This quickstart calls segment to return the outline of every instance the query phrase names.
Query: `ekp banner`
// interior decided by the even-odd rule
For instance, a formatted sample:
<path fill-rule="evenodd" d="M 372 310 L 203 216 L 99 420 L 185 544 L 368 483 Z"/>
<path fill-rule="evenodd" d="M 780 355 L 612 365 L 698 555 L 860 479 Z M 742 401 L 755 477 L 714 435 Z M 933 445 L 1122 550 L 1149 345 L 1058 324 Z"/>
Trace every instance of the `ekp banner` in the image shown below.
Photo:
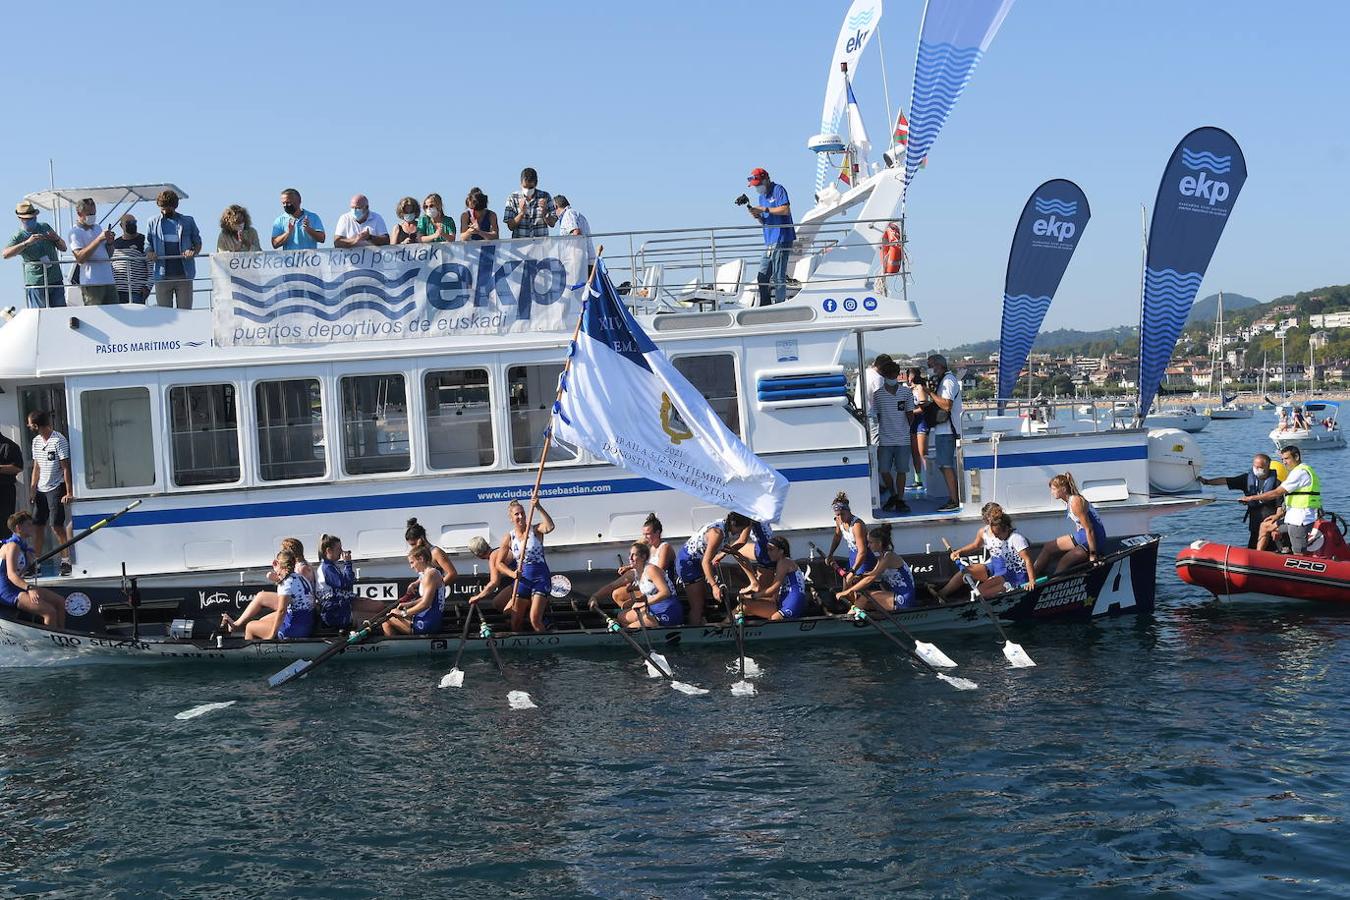
<path fill-rule="evenodd" d="M 586 280 L 587 252 L 584 237 L 560 237 L 527 240 L 451 242 L 418 245 L 227 253 L 212 255 L 213 331 L 217 346 L 336 344 L 359 341 L 560 331 L 571 327 L 580 310 L 580 288 Z"/>
<path fill-rule="evenodd" d="M 1244 155 L 1233 137 L 1216 127 L 1202 127 L 1187 134 L 1173 151 L 1159 187 L 1149 231 L 1140 324 L 1139 403 L 1138 415 L 1141 420 L 1147 415 L 1208 266 L 1247 175 Z"/>
<path fill-rule="evenodd" d="M 1090 209 L 1085 195 L 1075 183 L 1061 178 L 1042 183 L 1027 200 L 1016 227 L 1007 267 L 1000 339 L 998 387 L 999 411 L 1003 410 L 1030 352 L 1045 316 L 1090 217 Z"/>

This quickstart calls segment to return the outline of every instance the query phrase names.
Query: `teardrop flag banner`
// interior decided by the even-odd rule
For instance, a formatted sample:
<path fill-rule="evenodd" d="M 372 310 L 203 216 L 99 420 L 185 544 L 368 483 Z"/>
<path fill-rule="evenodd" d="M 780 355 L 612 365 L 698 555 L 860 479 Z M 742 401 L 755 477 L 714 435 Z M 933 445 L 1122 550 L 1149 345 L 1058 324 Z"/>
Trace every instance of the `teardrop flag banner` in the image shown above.
<path fill-rule="evenodd" d="M 1061 178 L 1042 183 L 1027 200 L 1015 230 L 1007 268 L 1000 339 L 998 389 L 999 409 L 1001 413 L 1029 356 L 1035 338 L 1090 217 L 1090 209 L 1085 195 L 1075 183 Z"/>
<path fill-rule="evenodd" d="M 1139 398 L 1138 416 L 1141 421 L 1148 414 L 1204 276 L 1247 175 L 1244 156 L 1233 136 L 1216 127 L 1202 127 L 1187 134 L 1175 149 L 1164 172 L 1154 206 L 1147 246 L 1140 325 Z"/>

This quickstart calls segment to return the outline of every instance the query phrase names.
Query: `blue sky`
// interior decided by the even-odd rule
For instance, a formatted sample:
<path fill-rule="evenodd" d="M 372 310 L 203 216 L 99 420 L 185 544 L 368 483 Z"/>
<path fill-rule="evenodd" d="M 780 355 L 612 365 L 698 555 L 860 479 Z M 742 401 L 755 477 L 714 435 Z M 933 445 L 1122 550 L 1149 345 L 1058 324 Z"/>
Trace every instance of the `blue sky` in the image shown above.
<path fill-rule="evenodd" d="M 13 200 L 47 185 L 50 156 L 60 186 L 167 181 L 181 185 L 210 242 L 222 206 L 241 201 L 265 224 L 276 214 L 278 189 L 294 183 L 330 227 L 358 190 L 387 218 L 397 197 L 440 190 L 453 210 L 471 185 L 483 186 L 498 211 L 524 164 L 539 168 L 543 188 L 567 194 L 598 231 L 745 223 L 731 203 L 750 167 L 763 165 L 808 209 L 815 163 L 803 144 L 818 126 L 825 76 L 845 2 L 623 4 L 619 3 L 359 4 L 336 1 L 322 4 L 22 4 L 6 10 L 10 47 L 0 64 L 8 105 L 7 139 L 0 143 L 0 193 Z M 1228 290 L 1265 298 L 1350 279 L 1343 261 L 1350 205 L 1350 134 L 1344 93 L 1350 82 L 1350 4 L 1306 1 L 1285 12 L 1258 2 L 1019 0 L 911 189 L 908 209 L 914 297 L 928 325 L 896 336 L 896 349 L 911 350 L 997 336 L 1007 249 L 1016 217 L 1033 187 L 1051 177 L 1071 178 L 1084 188 L 1094 213 L 1044 326 L 1093 328 L 1137 321 L 1141 201 L 1152 205 L 1163 166 L 1177 141 L 1194 126 L 1217 125 L 1230 131 L 1244 148 L 1250 175 L 1200 293 Z M 922 2 L 888 0 L 881 27 L 892 100 L 907 104 Z M 875 41 L 854 84 L 874 141 L 887 127 Z"/>

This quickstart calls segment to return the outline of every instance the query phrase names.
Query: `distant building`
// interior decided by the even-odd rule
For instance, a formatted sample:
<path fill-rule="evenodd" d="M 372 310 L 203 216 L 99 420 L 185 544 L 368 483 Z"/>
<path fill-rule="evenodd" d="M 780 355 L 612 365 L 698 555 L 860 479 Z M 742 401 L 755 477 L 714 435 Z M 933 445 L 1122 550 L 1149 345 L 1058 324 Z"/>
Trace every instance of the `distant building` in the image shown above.
<path fill-rule="evenodd" d="M 1316 328 L 1334 329 L 1350 327 L 1350 311 L 1342 311 L 1333 313 L 1309 315 L 1309 327 Z"/>

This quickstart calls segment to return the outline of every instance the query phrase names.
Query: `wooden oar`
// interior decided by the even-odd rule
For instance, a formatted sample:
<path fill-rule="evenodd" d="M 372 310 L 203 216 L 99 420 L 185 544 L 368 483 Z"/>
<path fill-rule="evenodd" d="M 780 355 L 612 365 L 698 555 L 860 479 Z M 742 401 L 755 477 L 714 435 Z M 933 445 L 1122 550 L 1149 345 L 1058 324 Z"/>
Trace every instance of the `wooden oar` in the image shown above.
<path fill-rule="evenodd" d="M 972 598 L 977 601 L 1004 641 L 1003 650 L 1005 657 L 1014 668 L 1036 667 L 1036 663 L 1031 659 L 1022 646 L 1011 641 L 1004 630 L 995 613 L 980 592 L 978 585 L 970 574 L 968 568 L 958 555 L 954 560 L 963 574 L 965 582 L 971 589 Z M 943 544 L 950 552 L 953 548 L 944 536 Z"/>
<path fill-rule="evenodd" d="M 590 608 L 602 616 L 609 631 L 620 635 L 644 660 L 652 668 L 657 669 L 660 675 L 669 681 L 673 689 L 689 695 L 702 695 L 710 692 L 706 689 L 701 688 L 676 680 L 671 673 L 663 669 L 658 668 L 651 656 L 614 618 L 610 616 L 601 608 L 596 600 L 592 599 L 590 603 Z"/>
<path fill-rule="evenodd" d="M 439 684 L 439 688 L 454 687 L 463 687 L 465 674 L 460 668 L 461 659 L 466 646 L 468 633 L 472 620 L 477 609 L 477 603 L 470 603 L 462 631 L 460 641 L 452 668 L 441 680 Z"/>
<path fill-rule="evenodd" d="M 883 611 L 877 610 L 885 621 L 896 626 L 908 638 L 914 642 L 914 651 L 933 667 L 952 668 L 957 667 L 957 663 L 948 656 L 933 643 L 921 641 L 895 617 L 888 614 Z M 845 575 L 846 571 L 842 566 L 832 565 L 836 572 L 841 578 Z M 819 548 L 811 542 L 810 547 L 813 552 L 820 553 Z M 828 563 L 830 558 L 824 557 Z"/>
<path fill-rule="evenodd" d="M 268 687 L 276 687 L 306 675 L 321 664 L 343 652 L 350 647 L 365 640 L 399 608 L 395 606 L 379 614 L 375 618 L 364 623 L 360 629 L 349 633 L 345 639 L 337 639 L 329 643 L 327 647 L 312 660 L 297 660 L 268 678 Z"/>
<path fill-rule="evenodd" d="M 81 541 L 141 504 L 142 500 L 138 498 L 117 512 L 104 518 L 60 545 L 31 562 L 24 570 L 23 575 L 28 575 L 36 572 L 41 564 L 55 557 L 68 548 Z"/>
<path fill-rule="evenodd" d="M 868 612 L 854 605 L 847 614 L 857 620 L 867 622 L 898 647 L 908 656 L 916 661 L 930 673 L 959 690 L 975 690 L 978 686 L 974 681 L 961 677 L 952 677 L 940 671 L 916 652 L 908 647 L 879 623 L 869 616 Z"/>

